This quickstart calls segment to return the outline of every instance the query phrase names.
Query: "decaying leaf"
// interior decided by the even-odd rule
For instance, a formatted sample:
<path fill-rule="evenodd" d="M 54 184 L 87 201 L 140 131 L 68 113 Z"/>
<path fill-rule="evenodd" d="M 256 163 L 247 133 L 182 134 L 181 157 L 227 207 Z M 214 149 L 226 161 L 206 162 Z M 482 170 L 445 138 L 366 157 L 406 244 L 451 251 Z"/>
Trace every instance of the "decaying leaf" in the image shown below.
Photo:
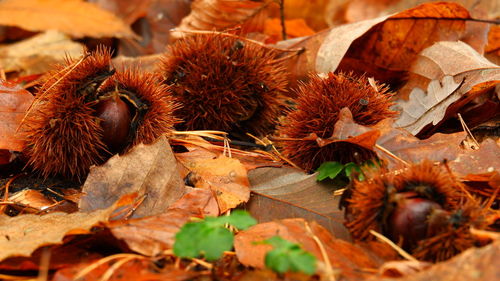
<path fill-rule="evenodd" d="M 105 208 L 115 203 L 118 199 L 124 195 L 136 192 L 141 196 L 145 195 L 145 199 L 134 213 L 133 217 L 139 217 L 161 213 L 172 203 L 182 196 L 185 191 L 184 184 L 177 171 L 176 160 L 165 137 L 161 137 L 153 145 L 145 145 L 141 144 L 135 147 L 124 156 L 116 155 L 107 161 L 104 165 L 92 168 L 82 190 L 85 194 L 79 202 L 79 206 L 82 211 L 88 211 Z"/>
<path fill-rule="evenodd" d="M 399 100 L 398 106 L 401 111 L 400 118 L 394 123 L 398 127 L 402 127 L 415 135 L 419 133 L 423 128 L 429 124 L 435 125 L 443 119 L 449 105 L 458 100 L 461 96 L 461 94 L 458 90 L 462 83 L 456 83 L 452 76 L 445 76 L 442 81 L 434 80 L 430 82 L 426 92 L 419 88 L 414 88 L 411 93 L 408 101 Z"/>
<path fill-rule="evenodd" d="M 191 178 L 194 182 L 195 187 L 210 189 L 214 194 L 219 205 L 221 214 L 237 206 L 242 203 L 247 202 L 250 196 L 249 183 L 247 176 L 247 171 L 238 159 L 226 157 L 220 154 L 217 158 L 209 159 L 199 159 L 199 161 L 183 163 L 192 174 Z"/>
<path fill-rule="evenodd" d="M 139 253 L 150 256 L 154 256 L 168 249 L 172 249 L 175 235 L 180 228 L 193 217 L 202 217 L 207 215 L 216 216 L 219 214 L 217 203 L 210 190 L 204 189 L 193 189 L 171 205 L 164 213 L 154 216 L 122 221 L 110 222 L 108 226 L 114 236 L 124 241 L 133 250 Z"/>
<path fill-rule="evenodd" d="M 110 13 L 99 8 L 95 5 L 81 0 L 25 0 L 21 1 L 11 0 L 0 1 L 0 25 L 17 26 L 32 31 L 58 30 L 75 37 L 82 37 L 86 36 L 99 38 L 104 37 L 135 37 L 134 33 L 122 20 Z"/>
<path fill-rule="evenodd" d="M 301 170 L 286 167 L 282 168 L 259 168 L 249 172 L 249 178 L 251 185 L 252 196 L 249 202 L 244 207 L 260 222 L 266 222 L 278 219 L 295 218 L 300 218 L 316 221 L 332 233 L 339 238 L 348 240 L 350 236 L 343 224 L 343 214 L 338 207 L 340 197 L 332 195 L 335 189 L 335 185 L 327 182 L 316 182 L 317 174 L 307 174 Z"/>
<path fill-rule="evenodd" d="M 242 32 L 246 33 L 259 30 L 263 30 L 264 22 L 267 17 L 267 10 L 264 8 L 272 2 L 268 0 L 245 0 L 241 1 L 223 0 L 196 0 L 192 2 L 191 13 L 183 19 L 175 31 L 171 34 L 173 38 L 179 38 L 183 35 L 183 31 L 192 31 L 203 30 L 207 31 L 214 30 L 221 31 L 242 25 Z"/>
<path fill-rule="evenodd" d="M 314 222 L 310 223 L 302 219 L 288 219 L 259 224 L 237 234 L 235 238 L 235 250 L 239 260 L 245 265 L 260 268 L 264 268 L 264 259 L 265 253 L 271 249 L 270 245 L 254 244 L 273 236 L 278 235 L 289 241 L 300 244 L 302 248 L 316 256 L 319 262 L 318 267 L 319 274 L 323 276 L 334 270 L 348 280 L 369 277 L 368 269 L 377 269 L 384 261 L 377 252 L 372 252 L 366 248 L 336 238 L 329 233 L 325 228 Z M 393 258 L 397 258 L 395 252 L 383 244 L 378 244 L 378 252 L 393 252 Z M 321 247 L 325 250 L 326 256 L 322 254 Z M 327 264 L 331 264 L 332 268 L 326 268 Z"/>
<path fill-rule="evenodd" d="M 69 37 L 62 33 L 54 30 L 50 30 L 17 43 L 12 44 L 0 47 L 0 62 L 5 72 L 12 72 L 16 71 L 23 75 L 27 75 L 40 73 L 44 73 L 52 69 L 53 65 L 61 62 L 68 57 L 78 57 L 82 54 L 84 47 L 82 44 L 72 41 Z"/>
<path fill-rule="evenodd" d="M 34 100 L 33 95 L 18 85 L 7 82 L 0 79 L 0 149 L 19 151 L 23 150 L 25 143 L 23 139 L 22 132 L 18 132 L 18 128 L 22 121 L 26 111 Z"/>
<path fill-rule="evenodd" d="M 106 222 L 114 207 L 113 205 L 109 208 L 88 213 L 82 213 L 82 212 L 70 214 L 62 213 L 53 213 L 41 216 L 32 214 L 22 215 L 15 217 L 0 216 L 0 250 L 0 261 L 13 256 L 28 256 L 39 247 L 49 245 L 62 243 L 64 236 L 72 234 L 82 234 L 89 233 L 90 228 L 102 222 Z"/>

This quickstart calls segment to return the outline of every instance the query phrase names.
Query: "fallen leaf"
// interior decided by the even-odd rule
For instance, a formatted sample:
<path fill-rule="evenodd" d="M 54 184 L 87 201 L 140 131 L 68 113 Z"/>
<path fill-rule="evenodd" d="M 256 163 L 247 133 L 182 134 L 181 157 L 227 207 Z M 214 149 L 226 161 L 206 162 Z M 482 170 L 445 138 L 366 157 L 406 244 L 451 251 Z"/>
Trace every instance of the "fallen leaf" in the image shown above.
<path fill-rule="evenodd" d="M 315 31 L 311 29 L 303 19 L 288 19 L 290 20 L 285 20 L 286 32 L 288 39 L 299 37 L 308 36 L 315 34 Z M 278 41 L 283 40 L 282 35 L 282 30 L 281 19 L 277 18 L 266 19 L 264 31 L 262 32 L 271 38 L 266 39 L 265 43 L 275 43 Z"/>
<path fill-rule="evenodd" d="M 227 157 L 221 154 L 217 158 L 211 159 L 199 159 L 198 161 L 185 163 L 187 169 L 193 173 L 195 187 L 208 189 L 212 191 L 217 200 L 221 214 L 245 202 L 247 202 L 250 196 L 249 184 L 247 176 L 247 171 L 240 161 L 234 158 Z"/>
<path fill-rule="evenodd" d="M 297 217 L 316 221 L 336 236 L 342 239 L 349 240 L 351 236 L 343 225 L 344 217 L 343 212 L 339 210 L 338 206 L 340 198 L 333 195 L 336 186 L 328 182 L 316 182 L 317 174 L 307 174 L 300 170 L 294 168 L 285 167 L 281 168 L 259 168 L 249 172 L 249 178 L 251 185 L 252 197 L 244 207 L 260 222 L 266 222 L 281 219 Z"/>
<path fill-rule="evenodd" d="M 40 191 L 31 189 L 24 189 L 9 196 L 9 201 L 14 203 L 19 204 L 32 209 L 35 211 L 42 211 L 52 206 L 54 202 L 46 198 Z"/>
<path fill-rule="evenodd" d="M 21 215 L 14 217 L 0 216 L 0 250 L 0 261 L 12 256 L 29 256 L 38 248 L 44 246 L 58 244 L 62 243 L 65 236 L 72 234 L 82 234 L 89 233 L 92 227 L 106 221 L 113 210 L 114 206 L 109 207 L 109 208 L 88 213 L 81 213 L 83 212 L 69 214 L 63 213 L 51 213 L 43 216 L 33 214 Z"/>
<path fill-rule="evenodd" d="M 292 73 L 299 78 L 304 77 L 311 71 L 319 72 L 342 71 L 360 73 L 365 73 L 384 83 L 398 84 L 420 51 L 438 41 L 453 40 L 459 40 L 466 34 L 466 30 L 469 25 L 464 19 L 470 18 L 468 11 L 458 4 L 442 2 L 438 3 L 426 3 L 405 11 L 396 14 L 344 25 L 319 33 L 291 46 L 292 48 L 305 47 L 305 51 L 291 68 Z M 487 24 L 482 26 L 487 29 Z M 458 20 L 446 20 L 450 18 Z"/>
<path fill-rule="evenodd" d="M 324 228 L 315 222 L 309 223 L 302 219 L 297 218 L 293 219 L 286 219 L 273 222 L 263 223 L 254 226 L 244 231 L 240 231 L 235 237 L 235 250 L 239 261 L 245 265 L 260 268 L 264 268 L 264 258 L 266 253 L 271 249 L 270 245 L 256 243 L 277 235 L 292 242 L 300 244 L 303 249 L 313 254 L 320 262 L 318 269 L 321 274 L 325 272 L 326 258 L 331 265 L 333 270 L 339 270 L 342 277 L 348 280 L 355 280 L 368 277 L 367 269 L 376 269 L 384 262 L 374 253 L 365 248 L 359 246 L 334 237 Z M 322 253 L 321 246 L 326 251 L 326 257 Z M 379 248 L 384 248 L 385 244 L 379 244 Z M 397 257 L 394 253 L 393 258 Z"/>
<path fill-rule="evenodd" d="M 459 90 L 461 83 L 455 83 L 453 76 L 445 76 L 442 81 L 436 80 L 431 81 L 429 84 L 426 92 L 419 88 L 414 88 L 411 93 L 408 101 L 398 100 L 397 106 L 402 113 L 395 123 L 395 126 L 403 128 L 416 135 L 425 127 L 430 124 L 434 126 L 440 122 L 445 117 L 446 111 L 451 104 L 463 96 Z"/>
<path fill-rule="evenodd" d="M 427 112 L 425 118 L 426 122 L 420 121 L 408 128 L 413 133 L 420 132 L 418 137 L 428 137 L 445 121 L 455 116 L 457 112 L 461 112 L 467 118 L 467 113 L 463 111 L 464 106 L 480 96 L 485 95 L 494 90 L 500 82 L 500 67 L 491 63 L 465 43 L 461 42 L 438 42 L 420 53 L 411 68 L 408 82 L 398 93 L 399 103 L 411 107 L 410 104 L 415 103 L 411 111 L 424 108 L 415 104 L 420 101 L 408 99 L 408 93 L 412 91 L 420 92 L 419 97 L 423 99 L 421 91 L 414 88 L 424 89 L 437 84 L 437 80 L 451 86 L 457 83 L 462 82 L 458 89 L 445 99 L 437 98 L 439 102 L 439 117 L 433 117 L 433 126 L 421 127 L 436 113 L 434 109 Z M 474 123 L 472 124 L 465 118 L 466 124 L 477 125 L 492 118 L 490 113 L 481 118 L 478 113 L 473 115 Z M 408 123 L 408 112 L 402 114 L 397 124 L 401 126 Z M 420 112 L 416 112 L 414 117 L 419 118 Z M 435 98 L 430 96 L 425 98 L 429 101 Z M 483 114 L 488 111 L 483 109 Z M 441 122 L 435 122 L 441 118 Z M 423 132 L 418 128 L 424 128 Z M 449 77 L 453 77 L 453 82 Z M 445 83 L 445 79 L 450 81 Z"/>
<path fill-rule="evenodd" d="M 331 10 L 330 5 L 337 4 L 333 2 L 341 2 L 343 1 L 321 0 L 308 1 L 298 0 L 287 0 L 283 1 L 284 7 L 285 19 L 303 19 L 307 24 L 315 30 L 321 30 L 327 28 L 330 23 L 335 15 L 329 11 Z M 275 7 L 270 7 L 270 15 L 277 18 L 280 17 L 280 13 L 278 5 L 273 6 Z"/>
<path fill-rule="evenodd" d="M 223 0 L 194 0 L 191 5 L 191 12 L 188 16 L 184 17 L 178 27 L 171 34 L 172 37 L 177 39 L 183 36 L 183 31 L 210 31 L 212 30 L 221 31 L 233 28 L 237 26 L 241 26 L 241 33 L 244 34 L 255 31 L 261 31 L 264 27 L 264 22 L 267 17 L 267 13 L 266 6 L 273 2 L 268 0 L 259 1 L 245 0 L 241 1 Z"/>
<path fill-rule="evenodd" d="M 0 47 L 0 62 L 5 72 L 20 72 L 20 75 L 26 75 L 44 73 L 52 69 L 54 64 L 63 62 L 68 57 L 79 57 L 83 54 L 84 45 L 73 41 L 67 36 L 60 32 L 54 30 L 50 30 L 39 34 L 25 40 L 15 43 Z"/>
<path fill-rule="evenodd" d="M 18 133 L 18 129 L 27 109 L 28 109 L 34 99 L 33 95 L 18 85 L 7 82 L 0 79 L 0 149 L 19 151 L 23 150 L 25 143 L 23 139 L 22 133 Z"/>
<path fill-rule="evenodd" d="M 174 241 L 175 235 L 180 228 L 193 217 L 214 216 L 219 215 L 217 203 L 211 192 L 205 189 L 193 189 L 171 205 L 168 210 L 161 214 L 155 216 L 119 221 L 108 222 L 108 226 L 115 237 L 124 241 L 130 249 L 147 256 L 154 256 L 168 249 L 172 249 Z"/>
<path fill-rule="evenodd" d="M 79 202 L 79 206 L 82 211 L 90 211 L 105 208 L 112 205 L 123 195 L 137 192 L 139 196 L 146 195 L 144 200 L 134 213 L 132 217 L 139 217 L 161 213 L 166 210 L 168 206 L 182 196 L 185 191 L 184 184 L 177 171 L 177 164 L 169 145 L 165 137 L 161 137 L 152 145 L 139 144 L 124 156 L 116 155 L 111 158 L 103 165 L 91 168 L 89 175 L 82 189 L 84 195 Z"/>
<path fill-rule="evenodd" d="M 114 15 L 99 8 L 94 4 L 79 0 L 25 0 L 21 1 L 11 0 L 0 1 L 0 24 L 10 26 L 17 26 L 27 30 L 34 31 L 58 30 L 74 37 L 85 37 L 85 36 L 98 38 L 107 37 L 135 37 L 133 31 L 121 20 Z"/>

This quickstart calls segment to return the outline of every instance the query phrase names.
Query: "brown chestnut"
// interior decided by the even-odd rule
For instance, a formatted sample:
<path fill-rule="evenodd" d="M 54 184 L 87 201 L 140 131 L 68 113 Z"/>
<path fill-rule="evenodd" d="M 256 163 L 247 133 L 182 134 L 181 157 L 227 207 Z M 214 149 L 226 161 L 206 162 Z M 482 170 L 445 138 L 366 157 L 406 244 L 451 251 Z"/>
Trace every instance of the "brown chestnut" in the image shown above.
<path fill-rule="evenodd" d="M 403 242 L 402 245 L 404 249 L 409 250 L 413 249 L 421 239 L 428 238 L 429 232 L 429 218 L 432 213 L 437 210 L 442 210 L 442 207 L 437 203 L 426 198 L 416 197 L 414 192 L 404 192 L 396 194 L 397 198 L 396 205 L 389 216 L 389 220 L 387 222 L 387 233 L 390 239 L 396 242 Z"/>
<path fill-rule="evenodd" d="M 95 109 L 95 116 L 100 119 L 100 125 L 103 130 L 102 140 L 106 145 L 110 153 L 119 153 L 126 146 L 132 119 L 130 109 L 127 103 L 122 100 L 116 93 L 98 102 Z"/>

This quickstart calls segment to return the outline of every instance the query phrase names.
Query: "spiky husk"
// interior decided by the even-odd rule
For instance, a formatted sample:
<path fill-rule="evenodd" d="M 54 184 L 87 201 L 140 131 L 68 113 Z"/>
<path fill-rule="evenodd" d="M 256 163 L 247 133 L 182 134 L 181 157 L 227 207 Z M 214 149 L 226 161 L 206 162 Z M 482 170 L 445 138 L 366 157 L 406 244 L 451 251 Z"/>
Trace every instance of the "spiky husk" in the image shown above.
<path fill-rule="evenodd" d="M 218 34 L 199 34 L 179 39 L 163 57 L 159 66 L 159 70 L 167 85 L 171 86 L 175 98 L 181 103 L 182 107 L 178 112 L 178 116 L 185 121 L 178 128 L 183 129 L 210 129 L 227 131 L 238 130 L 262 135 L 273 129 L 277 119 L 283 108 L 283 101 L 287 85 L 287 73 L 283 62 L 277 60 L 279 53 L 274 50 L 232 35 Z"/>
<path fill-rule="evenodd" d="M 420 197 L 429 199 L 439 204 L 446 210 L 453 210 L 457 208 L 464 199 L 463 193 L 460 192 L 460 182 L 455 180 L 440 166 L 436 166 L 430 161 L 423 161 L 422 163 L 413 165 L 396 174 L 390 172 L 384 168 L 367 170 L 366 175 L 366 180 L 362 181 L 355 180 L 351 190 L 351 197 L 347 199 L 346 220 L 345 224 L 355 239 L 361 240 L 374 239 L 369 231 L 374 230 L 378 232 L 382 232 L 386 229 L 390 213 L 394 207 L 391 202 L 391 195 L 395 193 L 411 191 L 417 193 Z"/>
<path fill-rule="evenodd" d="M 446 260 L 464 251 L 469 248 L 476 246 L 480 246 L 479 240 L 470 232 L 471 227 L 478 229 L 483 229 L 487 228 L 486 213 L 486 208 L 482 206 L 474 199 L 468 199 L 462 206 L 453 211 L 440 231 L 440 233 L 427 239 L 420 241 L 417 248 L 413 252 L 414 256 L 420 260 L 432 261 L 436 262 Z"/>
<path fill-rule="evenodd" d="M 66 63 L 59 65 L 45 75 L 46 78 L 37 92 L 36 99 L 23 124 L 27 134 L 27 145 L 24 153 L 29 157 L 28 165 L 45 177 L 58 174 L 73 178 L 82 178 L 88 171 L 89 167 L 102 161 L 101 151 L 105 150 L 105 146 L 100 139 L 103 132 L 92 112 L 93 95 L 100 84 L 110 73 L 110 65 L 111 55 L 108 49 L 99 49 L 80 60 L 74 60 L 68 59 Z"/>
<path fill-rule="evenodd" d="M 110 91 L 127 92 L 133 94 L 146 108 L 145 114 L 138 119 L 137 129 L 125 151 L 140 143 L 148 144 L 152 142 L 162 135 L 170 135 L 173 130 L 174 124 L 180 121 L 174 115 L 174 111 L 178 109 L 178 105 L 174 100 L 171 94 L 168 86 L 161 83 L 155 74 L 143 72 L 138 69 L 127 69 L 122 72 L 118 72 L 110 79 L 105 82 L 100 90 L 103 95 Z"/>
<path fill-rule="evenodd" d="M 303 139 L 314 133 L 321 138 L 328 138 L 332 136 L 335 124 L 339 119 L 339 111 L 345 107 L 349 108 L 353 116 L 354 121 L 362 125 L 372 125 L 386 118 L 394 117 L 396 113 L 390 110 L 392 104 L 390 100 L 391 96 L 385 87 L 377 86 L 378 90 L 369 83 L 366 77 L 341 73 L 337 74 L 328 73 L 326 78 L 316 74 L 310 75 L 308 83 L 301 83 L 297 90 L 297 108 L 288 113 L 278 131 L 279 136 L 294 139 Z M 284 156 L 307 171 L 318 168 L 324 161 L 355 162 L 359 163 L 374 157 L 373 152 L 353 144 L 338 142 L 321 147 L 313 140 L 290 140 L 279 143 Z"/>

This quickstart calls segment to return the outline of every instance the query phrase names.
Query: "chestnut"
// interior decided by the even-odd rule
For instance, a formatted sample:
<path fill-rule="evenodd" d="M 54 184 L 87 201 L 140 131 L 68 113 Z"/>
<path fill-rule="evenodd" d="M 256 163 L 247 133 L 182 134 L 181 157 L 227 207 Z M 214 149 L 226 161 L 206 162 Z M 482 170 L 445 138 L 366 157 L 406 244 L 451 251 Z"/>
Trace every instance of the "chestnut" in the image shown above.
<path fill-rule="evenodd" d="M 126 145 L 130 130 L 132 119 L 130 108 L 127 103 L 120 98 L 118 94 L 115 93 L 110 96 L 106 97 L 97 103 L 95 110 L 95 115 L 100 121 L 99 123 L 103 131 L 102 141 L 111 153 L 116 153 L 121 152 Z"/>
<path fill-rule="evenodd" d="M 396 205 L 389 216 L 387 223 L 387 234 L 391 240 L 402 243 L 403 248 L 407 250 L 411 250 L 417 245 L 418 241 L 428 238 L 429 230 L 429 218 L 434 211 L 438 210 L 442 210 L 442 207 L 437 203 L 428 199 L 420 197 L 415 197 L 415 192 L 403 192 L 395 194 L 396 200 Z"/>

